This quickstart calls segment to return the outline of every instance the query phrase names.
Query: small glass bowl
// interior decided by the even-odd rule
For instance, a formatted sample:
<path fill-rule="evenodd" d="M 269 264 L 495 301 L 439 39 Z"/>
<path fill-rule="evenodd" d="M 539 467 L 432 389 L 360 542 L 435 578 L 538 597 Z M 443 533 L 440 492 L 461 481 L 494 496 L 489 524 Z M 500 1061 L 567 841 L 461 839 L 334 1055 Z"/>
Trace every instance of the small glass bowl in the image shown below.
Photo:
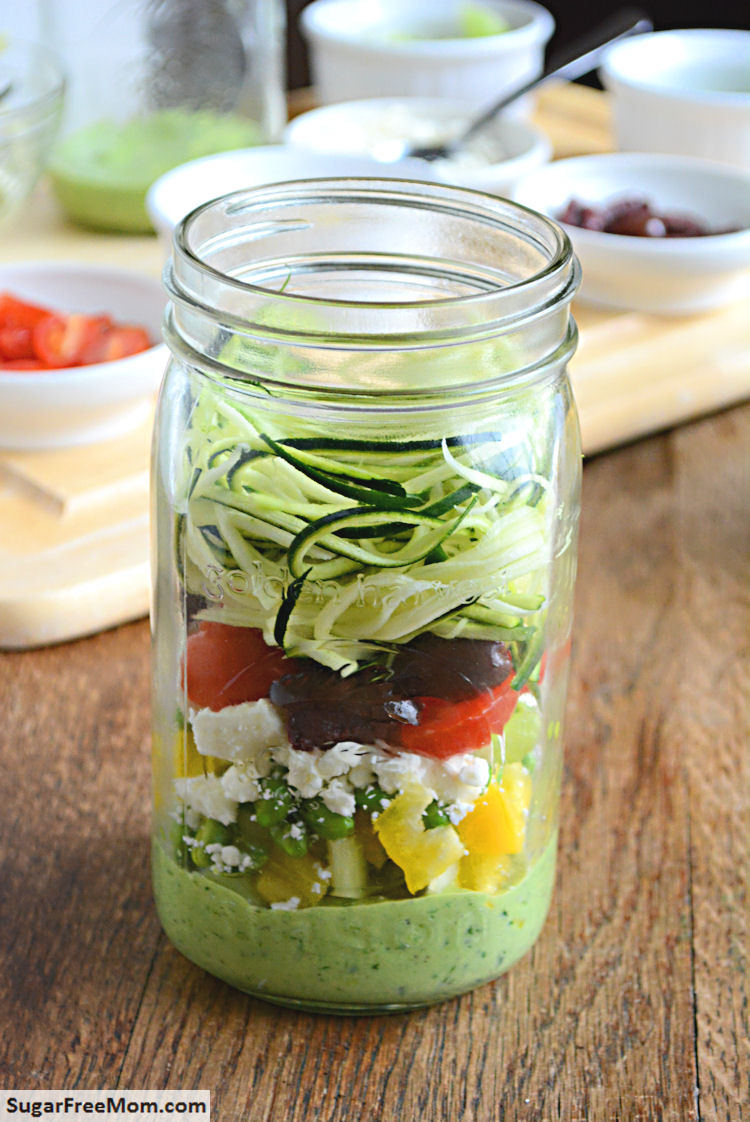
<path fill-rule="evenodd" d="M 62 66 L 53 52 L 37 44 L 2 35 L 0 39 L 0 224 L 4 223 L 26 201 L 44 169 L 59 126 L 65 90 L 65 76 Z"/>

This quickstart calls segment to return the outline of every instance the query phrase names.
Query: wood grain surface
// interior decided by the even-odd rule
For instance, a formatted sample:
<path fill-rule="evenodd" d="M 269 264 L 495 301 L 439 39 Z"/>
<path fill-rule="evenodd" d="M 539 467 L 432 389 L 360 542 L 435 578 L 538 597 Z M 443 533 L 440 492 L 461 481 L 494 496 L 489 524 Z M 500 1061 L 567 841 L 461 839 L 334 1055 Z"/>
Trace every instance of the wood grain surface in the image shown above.
<path fill-rule="evenodd" d="M 318 1016 L 279 1009 L 237 993 L 189 964 L 162 937 L 152 904 L 148 868 L 149 776 L 149 648 L 144 621 L 59 647 L 0 655 L 0 1083 L 3 1088 L 209 1088 L 215 1122 L 744 1122 L 750 1118 L 748 951 L 750 780 L 747 743 L 750 664 L 750 520 L 750 408 L 746 405 L 595 458 L 586 464 L 573 670 L 569 699 L 559 869 L 550 917 L 534 950 L 503 978 L 460 999 L 404 1016 L 350 1018 Z"/>

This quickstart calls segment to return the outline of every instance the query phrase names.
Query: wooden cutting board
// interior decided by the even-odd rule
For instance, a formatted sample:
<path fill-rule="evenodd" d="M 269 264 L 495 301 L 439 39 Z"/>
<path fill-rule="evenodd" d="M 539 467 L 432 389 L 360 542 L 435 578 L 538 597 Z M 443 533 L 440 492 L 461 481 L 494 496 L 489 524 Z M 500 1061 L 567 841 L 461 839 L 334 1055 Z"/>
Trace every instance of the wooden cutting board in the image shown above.
<path fill-rule="evenodd" d="M 57 451 L 0 454 L 0 647 L 21 648 L 53 643 L 92 633 L 147 614 L 149 606 L 149 451 L 152 417 L 134 431 L 113 441 Z"/>
<path fill-rule="evenodd" d="M 105 444 L 49 452 L 0 453 L 0 648 L 22 648 L 61 642 L 147 615 L 149 602 L 148 479 L 151 419 L 132 432 Z M 708 413 L 750 397 L 750 320 L 745 303 L 696 316 L 675 318 L 601 311 L 574 305 L 581 340 L 570 372 L 581 418 L 584 451 L 589 455 Z M 123 237 L 90 233 L 65 224 L 43 182 L 19 223 L 3 237 L 0 260 L 58 257 L 118 264 L 158 275 L 162 265 L 161 251 L 155 237 Z M 567 85 L 546 88 L 538 98 L 537 120 L 551 138 L 557 158 L 611 149 L 608 106 L 605 95 L 586 87 Z M 291 112 L 306 108 L 310 95 L 305 92 L 292 97 Z"/>

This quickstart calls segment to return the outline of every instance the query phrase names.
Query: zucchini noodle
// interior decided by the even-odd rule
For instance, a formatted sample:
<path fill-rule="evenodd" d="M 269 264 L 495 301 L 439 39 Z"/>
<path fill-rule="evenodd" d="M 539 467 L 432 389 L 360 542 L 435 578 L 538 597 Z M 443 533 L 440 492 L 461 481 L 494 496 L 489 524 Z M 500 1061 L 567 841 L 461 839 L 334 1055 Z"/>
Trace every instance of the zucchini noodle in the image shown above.
<path fill-rule="evenodd" d="M 282 434 L 266 418 L 238 409 L 218 391 L 208 387 L 197 398 L 188 431 L 176 537 L 187 591 L 205 600 L 199 617 L 262 630 L 267 643 L 281 645 L 289 656 L 307 657 L 347 675 L 365 663 L 385 659 L 393 648 L 428 630 L 444 638 L 498 639 L 510 644 L 516 667 L 527 666 L 540 644 L 548 598 L 549 520 L 554 514 L 548 479 L 550 451 L 544 447 L 544 425 L 535 448 L 526 431 L 489 431 L 432 439 L 365 439 L 303 435 L 301 422 L 290 422 Z"/>

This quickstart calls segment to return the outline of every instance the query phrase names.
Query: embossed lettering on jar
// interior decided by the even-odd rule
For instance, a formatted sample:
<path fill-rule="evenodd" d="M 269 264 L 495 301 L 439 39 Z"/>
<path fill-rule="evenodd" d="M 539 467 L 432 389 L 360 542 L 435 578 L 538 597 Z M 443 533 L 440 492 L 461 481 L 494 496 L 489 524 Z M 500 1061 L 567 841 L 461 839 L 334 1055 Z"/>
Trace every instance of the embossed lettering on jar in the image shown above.
<path fill-rule="evenodd" d="M 410 1009 L 452 997 L 498 977 L 529 949 L 543 927 L 554 879 L 562 740 L 580 485 L 580 442 L 566 366 L 576 342 L 569 307 L 579 274 L 566 236 L 554 222 L 502 199 L 438 185 L 389 181 L 331 180 L 279 185 L 226 196 L 197 210 L 178 228 L 167 283 L 171 300 L 165 328 L 173 357 L 160 397 L 154 455 L 154 887 L 159 916 L 170 939 L 189 959 L 241 989 L 280 1004 L 351 1013 Z"/>

